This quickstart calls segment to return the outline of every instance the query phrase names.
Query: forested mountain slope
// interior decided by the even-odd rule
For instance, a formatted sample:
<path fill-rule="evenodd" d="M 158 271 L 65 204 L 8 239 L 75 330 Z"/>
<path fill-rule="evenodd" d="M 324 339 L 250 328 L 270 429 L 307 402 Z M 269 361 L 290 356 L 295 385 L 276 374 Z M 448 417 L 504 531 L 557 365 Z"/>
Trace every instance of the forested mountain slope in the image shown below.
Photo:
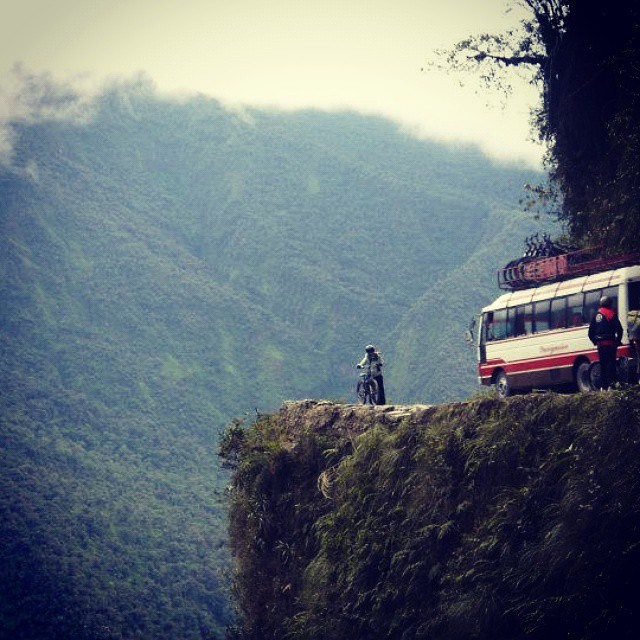
<path fill-rule="evenodd" d="M 231 112 L 209 99 L 164 100 L 145 82 L 110 89 L 98 98 L 91 118 L 78 122 L 56 119 L 13 123 L 13 163 L 0 169 L 0 375 L 2 379 L 0 445 L 0 570 L 11 578 L 1 583 L 0 626 L 8 637 L 199 638 L 227 623 L 226 536 L 220 492 L 227 481 L 214 456 L 220 427 L 237 413 L 277 407 L 285 398 L 352 396 L 354 364 L 365 342 L 376 342 L 387 355 L 391 398 L 435 400 L 468 394 L 474 383 L 473 355 L 459 337 L 471 313 L 492 296 L 497 259 L 517 252 L 532 223 L 514 212 L 522 184 L 536 178 L 530 171 L 495 166 L 473 149 L 454 149 L 414 139 L 384 120 L 350 114 Z M 453 366 L 430 366 L 444 347 Z"/>

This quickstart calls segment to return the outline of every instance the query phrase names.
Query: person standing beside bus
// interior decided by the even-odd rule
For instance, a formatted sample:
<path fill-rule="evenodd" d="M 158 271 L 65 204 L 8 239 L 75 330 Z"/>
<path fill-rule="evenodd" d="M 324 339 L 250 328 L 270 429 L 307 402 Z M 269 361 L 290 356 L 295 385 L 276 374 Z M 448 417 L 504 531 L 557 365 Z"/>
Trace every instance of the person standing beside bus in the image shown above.
<path fill-rule="evenodd" d="M 640 383 L 640 310 L 634 309 L 628 311 L 627 317 L 628 335 L 630 343 L 632 347 L 632 353 L 636 361 L 635 381 Z"/>
<path fill-rule="evenodd" d="M 623 332 L 622 326 L 616 313 L 612 307 L 611 298 L 604 296 L 600 300 L 600 305 L 589 326 L 588 337 L 597 348 L 600 365 L 600 389 L 609 389 L 616 380 L 617 347 L 621 344 Z"/>

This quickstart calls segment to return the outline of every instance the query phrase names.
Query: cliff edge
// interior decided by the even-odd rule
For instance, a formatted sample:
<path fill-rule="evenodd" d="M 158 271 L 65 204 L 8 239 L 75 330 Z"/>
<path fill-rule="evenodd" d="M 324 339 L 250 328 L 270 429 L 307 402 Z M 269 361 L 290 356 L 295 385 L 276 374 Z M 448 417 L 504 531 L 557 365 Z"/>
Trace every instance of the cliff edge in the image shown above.
<path fill-rule="evenodd" d="M 449 405 L 369 407 L 308 400 L 285 403 L 279 412 L 260 417 L 248 428 L 235 421 L 221 439 L 221 454 L 234 468 L 230 499 L 230 530 L 236 570 L 235 583 L 241 623 L 229 633 L 234 638 L 348 639 L 393 639 L 635 638 L 640 621 L 638 574 L 640 567 L 640 389 L 635 388 L 612 392 L 574 395 L 545 394 L 515 397 L 507 401 L 491 398 Z"/>

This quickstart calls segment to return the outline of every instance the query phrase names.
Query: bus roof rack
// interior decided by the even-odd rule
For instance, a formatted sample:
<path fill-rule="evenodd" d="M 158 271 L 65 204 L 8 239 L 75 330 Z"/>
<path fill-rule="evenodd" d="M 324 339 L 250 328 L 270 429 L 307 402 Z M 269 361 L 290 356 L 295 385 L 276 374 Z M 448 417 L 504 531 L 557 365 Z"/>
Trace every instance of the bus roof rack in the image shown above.
<path fill-rule="evenodd" d="M 520 290 L 539 286 L 568 279 L 632 265 L 640 263 L 640 252 L 634 252 L 609 256 L 601 256 L 601 247 L 574 251 L 554 256 L 540 257 L 524 257 L 513 261 L 504 267 L 498 270 L 498 285 L 501 290 Z"/>

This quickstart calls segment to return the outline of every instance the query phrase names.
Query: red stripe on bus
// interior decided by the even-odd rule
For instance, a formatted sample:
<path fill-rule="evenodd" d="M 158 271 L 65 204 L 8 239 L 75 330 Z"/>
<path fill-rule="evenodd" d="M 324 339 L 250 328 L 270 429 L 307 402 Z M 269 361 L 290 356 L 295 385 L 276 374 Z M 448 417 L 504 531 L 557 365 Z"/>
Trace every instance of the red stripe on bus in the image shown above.
<path fill-rule="evenodd" d="M 574 352 L 551 356 L 544 356 L 509 362 L 493 360 L 485 364 L 479 364 L 479 370 L 480 376 L 484 378 L 490 377 L 496 368 L 502 368 L 508 373 L 519 373 L 529 371 L 536 371 L 554 368 L 572 366 L 576 359 L 582 356 L 588 357 L 589 361 L 598 361 L 596 348 L 591 350 Z M 631 356 L 630 348 L 627 344 L 618 348 L 618 357 L 627 357 Z"/>

